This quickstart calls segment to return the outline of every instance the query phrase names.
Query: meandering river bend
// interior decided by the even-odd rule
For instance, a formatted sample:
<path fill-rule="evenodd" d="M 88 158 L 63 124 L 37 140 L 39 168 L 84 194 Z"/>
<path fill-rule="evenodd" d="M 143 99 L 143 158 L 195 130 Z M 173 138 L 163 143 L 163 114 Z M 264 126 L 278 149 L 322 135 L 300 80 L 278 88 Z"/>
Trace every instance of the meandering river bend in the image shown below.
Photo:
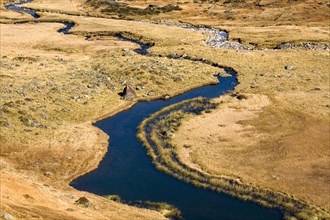
<path fill-rule="evenodd" d="M 189 99 L 201 96 L 209 99 L 221 96 L 225 92 L 232 91 L 238 83 L 236 77 L 230 68 L 223 69 L 232 74 L 232 77 L 219 79 L 220 83 L 217 85 L 212 85 L 192 90 L 172 98 L 166 101 L 162 100 L 158 100 L 147 102 L 139 102 L 130 109 L 119 113 L 107 119 L 97 122 L 94 125 L 107 133 L 110 137 L 109 148 L 107 153 L 96 170 L 73 181 L 70 185 L 77 189 L 91 192 L 100 195 L 118 195 L 126 201 L 134 201 L 145 200 L 156 202 L 166 202 L 180 209 L 183 214 L 183 218 L 189 220 L 228 219 L 282 219 L 283 215 L 279 210 L 264 208 L 249 202 L 245 202 L 210 190 L 195 187 L 184 182 L 178 180 L 164 173 L 157 170 L 148 156 L 146 150 L 136 137 L 137 131 L 137 127 L 143 119 L 167 106 Z M 28 13 L 35 18 L 40 17 L 32 10 L 22 9 L 21 7 L 24 3 L 6 5 L 7 9 Z M 65 23 L 66 27 L 58 31 L 68 34 L 70 29 L 75 25 L 71 23 Z M 141 47 L 140 52 L 141 56 L 147 54 L 148 46 L 138 43 Z M 199 61 L 205 64 L 212 65 L 209 61 Z M 200 60 L 192 60 L 196 62 Z"/>

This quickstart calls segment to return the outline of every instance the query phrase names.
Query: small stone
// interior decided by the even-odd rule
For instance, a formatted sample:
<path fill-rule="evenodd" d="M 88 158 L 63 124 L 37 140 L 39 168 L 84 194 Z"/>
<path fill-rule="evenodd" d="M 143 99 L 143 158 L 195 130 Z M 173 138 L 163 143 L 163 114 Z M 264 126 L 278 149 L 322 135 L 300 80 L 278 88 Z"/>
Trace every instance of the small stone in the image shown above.
<path fill-rule="evenodd" d="M 10 125 L 8 121 L 0 121 L 0 126 L 3 127 L 10 127 Z"/>
<path fill-rule="evenodd" d="M 48 171 L 44 173 L 44 176 L 49 177 L 53 176 L 54 174 L 51 172 Z"/>
<path fill-rule="evenodd" d="M 75 209 L 69 208 L 67 208 L 66 211 L 73 212 L 74 210 Z"/>
<path fill-rule="evenodd" d="M 149 93 L 148 91 L 146 95 L 148 96 L 152 96 L 156 95 L 156 92 L 152 91 L 149 91 Z"/>
<path fill-rule="evenodd" d="M 91 207 L 93 204 L 90 200 L 85 197 L 80 197 L 79 199 L 75 201 L 75 204 L 78 205 L 82 205 L 86 207 Z"/>
<path fill-rule="evenodd" d="M 182 76 L 180 75 L 179 75 L 172 76 L 172 79 L 176 82 L 183 82 L 184 80 Z"/>
<path fill-rule="evenodd" d="M 169 138 L 173 136 L 174 134 L 169 130 L 167 130 L 162 133 L 164 137 Z"/>
<path fill-rule="evenodd" d="M 1 217 L 4 219 L 9 220 L 15 220 L 16 218 L 10 214 L 8 213 L 3 213 Z"/>
<path fill-rule="evenodd" d="M 70 199 L 74 199 L 74 196 L 69 194 L 65 195 L 65 196 Z"/>
<path fill-rule="evenodd" d="M 131 50 L 127 52 L 126 55 L 131 56 L 138 54 L 134 51 Z"/>
<path fill-rule="evenodd" d="M 24 116 L 20 116 L 20 121 L 25 125 L 31 127 L 46 128 L 47 128 L 47 125 L 44 125 L 38 122 Z"/>
<path fill-rule="evenodd" d="M 248 99 L 248 96 L 243 94 L 240 94 L 235 97 L 239 100 L 244 100 Z"/>
<path fill-rule="evenodd" d="M 286 70 L 290 70 L 289 71 L 294 69 L 294 66 L 292 65 L 288 65 L 284 67 Z"/>
<path fill-rule="evenodd" d="M 224 12 L 226 14 L 230 14 L 234 12 L 234 10 L 233 9 L 229 9 Z"/>
<path fill-rule="evenodd" d="M 167 100 L 171 98 L 168 94 L 164 95 L 162 98 L 163 100 Z"/>
<path fill-rule="evenodd" d="M 80 96 L 78 95 L 74 95 L 70 97 L 72 98 L 72 99 L 76 101 L 79 100 Z"/>

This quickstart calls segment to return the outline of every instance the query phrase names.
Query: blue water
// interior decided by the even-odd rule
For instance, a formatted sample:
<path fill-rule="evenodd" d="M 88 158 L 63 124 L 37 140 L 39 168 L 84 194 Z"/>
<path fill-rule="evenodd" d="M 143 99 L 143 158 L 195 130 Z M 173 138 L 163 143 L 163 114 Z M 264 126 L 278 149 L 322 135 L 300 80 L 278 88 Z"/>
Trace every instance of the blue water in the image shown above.
<path fill-rule="evenodd" d="M 217 97 L 226 92 L 232 90 L 237 84 L 236 77 L 229 78 L 220 78 L 220 85 L 206 86 L 201 88 L 195 89 L 166 101 L 159 100 L 148 102 L 140 102 L 130 109 L 119 113 L 105 120 L 96 123 L 95 126 L 107 133 L 110 137 L 109 149 L 98 169 L 86 175 L 75 180 L 71 184 L 75 189 L 87 191 L 100 195 L 110 195 L 115 194 L 127 201 L 148 200 L 156 202 L 166 202 L 173 205 L 182 211 L 184 219 L 190 220 L 215 219 L 282 219 L 283 215 L 280 211 L 272 209 L 267 209 L 248 202 L 244 202 L 228 196 L 208 190 L 194 187 L 178 180 L 166 174 L 156 170 L 147 154 L 146 150 L 136 138 L 137 131 L 137 127 L 143 119 L 147 117 L 151 114 L 169 105 L 188 99 L 200 96 L 210 98 Z"/>
<path fill-rule="evenodd" d="M 67 22 L 62 23 L 66 26 L 65 27 L 58 30 L 57 31 L 57 32 L 65 34 L 69 34 L 70 29 L 72 29 L 75 25 L 74 23 L 68 22 Z"/>
<path fill-rule="evenodd" d="M 29 14 L 34 18 L 39 18 L 40 16 L 33 10 L 22 8 L 21 6 L 28 3 L 32 2 L 32 0 L 29 0 L 24 2 L 18 3 L 9 4 L 5 5 L 5 7 L 6 9 L 15 11 Z"/>

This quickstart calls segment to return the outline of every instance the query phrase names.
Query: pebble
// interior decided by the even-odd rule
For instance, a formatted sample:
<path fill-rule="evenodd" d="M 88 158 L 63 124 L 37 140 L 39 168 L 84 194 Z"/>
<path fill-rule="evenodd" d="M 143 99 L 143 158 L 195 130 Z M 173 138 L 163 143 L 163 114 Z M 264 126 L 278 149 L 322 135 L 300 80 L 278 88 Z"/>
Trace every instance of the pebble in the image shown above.
<path fill-rule="evenodd" d="M 91 207 L 93 204 L 90 200 L 85 197 L 80 197 L 76 202 L 75 200 L 75 204 L 80 205 L 82 205 L 86 207 Z"/>
<path fill-rule="evenodd" d="M 289 71 L 294 69 L 294 66 L 292 65 L 288 65 L 284 67 L 286 68 L 284 69 L 288 70 L 289 70 Z"/>
<path fill-rule="evenodd" d="M 1 217 L 4 219 L 11 220 L 15 220 L 16 218 L 10 214 L 8 213 L 3 213 Z"/>

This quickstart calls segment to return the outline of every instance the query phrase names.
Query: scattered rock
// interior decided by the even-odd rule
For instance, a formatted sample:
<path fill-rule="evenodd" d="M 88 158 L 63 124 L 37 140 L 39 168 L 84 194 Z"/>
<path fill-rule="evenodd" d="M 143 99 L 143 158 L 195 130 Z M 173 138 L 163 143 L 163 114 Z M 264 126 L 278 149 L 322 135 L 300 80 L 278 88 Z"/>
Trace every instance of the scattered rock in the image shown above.
<path fill-rule="evenodd" d="M 239 94 L 235 97 L 239 100 L 244 100 L 248 99 L 248 96 L 243 94 Z"/>
<path fill-rule="evenodd" d="M 221 78 L 227 78 L 232 77 L 232 75 L 228 73 L 218 73 L 218 76 Z"/>
<path fill-rule="evenodd" d="M 124 89 L 122 93 L 122 96 L 124 100 L 131 100 L 135 98 L 136 98 L 137 95 L 136 94 L 133 88 L 129 85 L 127 85 Z"/>
<path fill-rule="evenodd" d="M 20 116 L 20 120 L 25 126 L 32 127 L 43 128 L 47 128 L 47 125 L 44 125 L 38 122 L 28 118 L 24 116 Z"/>
<path fill-rule="evenodd" d="M 286 70 L 290 70 L 289 71 L 294 69 L 294 66 L 292 65 L 288 65 L 284 67 Z"/>
<path fill-rule="evenodd" d="M 10 214 L 8 213 L 3 213 L 1 217 L 4 219 L 9 220 L 15 220 L 16 218 Z"/>
<path fill-rule="evenodd" d="M 126 55 L 131 56 L 138 54 L 137 53 L 137 52 L 130 50 L 130 51 L 126 53 Z"/>
<path fill-rule="evenodd" d="M 303 42 L 301 43 L 283 43 L 278 45 L 273 49 L 284 50 L 299 49 L 316 50 L 330 50 L 330 45 L 327 43 L 309 42 Z"/>
<path fill-rule="evenodd" d="M 182 76 L 180 75 L 176 75 L 172 76 L 172 79 L 176 82 L 183 82 L 184 80 Z"/>
<path fill-rule="evenodd" d="M 233 9 L 229 9 L 224 12 L 226 14 L 231 14 L 235 11 Z"/>
<path fill-rule="evenodd" d="M 173 137 L 174 134 L 169 130 L 165 130 L 167 131 L 162 132 L 162 135 L 167 138 Z"/>
<path fill-rule="evenodd" d="M 162 99 L 165 100 L 167 100 L 171 98 L 168 94 L 164 95 L 163 95 Z"/>
<path fill-rule="evenodd" d="M 33 197 L 28 194 L 24 194 L 24 196 L 23 194 L 24 198 L 29 199 L 33 199 Z"/>
<path fill-rule="evenodd" d="M 62 58 L 58 58 L 57 61 L 62 62 L 67 62 L 66 59 Z"/>
<path fill-rule="evenodd" d="M 67 208 L 66 211 L 67 211 L 71 212 L 75 210 L 71 208 Z"/>
<path fill-rule="evenodd" d="M 142 90 L 144 88 L 140 85 L 136 85 L 135 89 L 138 90 Z"/>
<path fill-rule="evenodd" d="M 0 126 L 3 127 L 10 127 L 10 125 L 8 121 L 0 121 Z"/>
<path fill-rule="evenodd" d="M 146 95 L 151 96 L 157 95 L 156 94 L 156 92 L 154 91 L 149 91 L 149 93 L 148 91 Z"/>
<path fill-rule="evenodd" d="M 91 207 L 93 204 L 90 200 L 85 197 L 80 197 L 79 199 L 75 201 L 75 204 L 78 205 L 83 205 L 85 207 Z"/>
<path fill-rule="evenodd" d="M 70 194 L 69 194 L 65 195 L 65 196 L 70 199 L 74 199 L 74 196 Z"/>
<path fill-rule="evenodd" d="M 72 98 L 72 99 L 76 101 L 79 101 L 80 97 L 79 95 L 74 95 L 70 97 Z"/>
<path fill-rule="evenodd" d="M 49 177 L 53 176 L 54 174 L 51 172 L 48 171 L 44 173 L 44 176 Z"/>
<path fill-rule="evenodd" d="M 1 107 L 0 105 L 0 111 L 4 112 L 5 113 L 10 113 L 10 108 L 7 106 L 6 105 L 2 105 Z"/>
<path fill-rule="evenodd" d="M 130 56 L 138 54 L 134 51 L 129 49 L 130 48 L 125 48 L 121 51 L 125 52 L 125 55 Z"/>

